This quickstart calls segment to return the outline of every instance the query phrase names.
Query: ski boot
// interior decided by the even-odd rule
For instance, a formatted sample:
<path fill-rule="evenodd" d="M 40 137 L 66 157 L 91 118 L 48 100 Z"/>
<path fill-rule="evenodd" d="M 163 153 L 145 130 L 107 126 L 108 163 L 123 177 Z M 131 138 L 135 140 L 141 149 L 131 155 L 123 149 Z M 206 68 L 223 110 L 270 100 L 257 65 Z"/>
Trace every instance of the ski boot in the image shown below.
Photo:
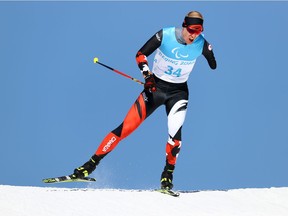
<path fill-rule="evenodd" d="M 173 173 L 175 166 L 173 165 L 171 165 L 167 163 L 164 169 L 164 170 L 161 175 L 161 181 L 160 179 L 161 185 L 161 189 L 170 190 L 173 188 L 173 183 L 172 185 L 173 177 Z"/>
<path fill-rule="evenodd" d="M 99 163 L 101 158 L 99 156 L 95 155 L 93 155 L 90 159 L 90 160 L 86 162 L 86 163 L 79 167 L 75 169 L 73 175 L 78 178 L 82 178 L 86 177 L 93 172 L 96 168 L 96 167 Z"/>

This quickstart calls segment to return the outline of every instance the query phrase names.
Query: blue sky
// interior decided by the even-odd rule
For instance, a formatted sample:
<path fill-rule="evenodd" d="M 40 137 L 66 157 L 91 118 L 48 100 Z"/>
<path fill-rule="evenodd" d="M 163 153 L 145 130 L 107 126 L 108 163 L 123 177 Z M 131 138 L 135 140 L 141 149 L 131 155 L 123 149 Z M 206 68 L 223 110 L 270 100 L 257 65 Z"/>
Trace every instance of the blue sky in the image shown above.
<path fill-rule="evenodd" d="M 142 78 L 135 61 L 135 53 L 152 35 L 163 27 L 174 26 L 181 26 L 185 14 L 191 10 L 197 10 L 203 13 L 205 20 L 205 37 L 213 46 L 218 65 L 217 71 L 211 71 L 203 56 L 199 58 L 189 80 L 190 95 L 187 115 L 183 131 L 183 143 L 174 176 L 175 189 L 187 190 L 204 189 L 223 189 L 253 187 L 273 187 L 288 186 L 287 158 L 288 148 L 288 108 L 287 41 L 288 2 L 223 2 L 205 1 L 203 2 L 0 2 L 0 147 L 0 161 L 1 167 L 0 184 L 46 186 L 41 182 L 41 178 L 70 174 L 75 168 L 88 160 L 106 134 L 121 123 L 128 110 L 142 89 L 142 86 L 93 63 L 93 58 L 98 57 L 99 61 L 126 73 L 138 79 Z M 150 117 L 130 136 L 121 142 L 114 151 L 107 156 L 91 176 L 96 177 L 98 181 L 89 186 L 97 188 L 106 187 L 131 189 L 138 188 L 148 189 L 158 187 L 160 176 L 165 160 L 165 145 L 168 138 L 165 108 L 161 107 Z M 63 184 L 54 186 L 69 187 L 87 187 L 87 184 Z M 153 54 L 148 58 L 152 65 Z"/>

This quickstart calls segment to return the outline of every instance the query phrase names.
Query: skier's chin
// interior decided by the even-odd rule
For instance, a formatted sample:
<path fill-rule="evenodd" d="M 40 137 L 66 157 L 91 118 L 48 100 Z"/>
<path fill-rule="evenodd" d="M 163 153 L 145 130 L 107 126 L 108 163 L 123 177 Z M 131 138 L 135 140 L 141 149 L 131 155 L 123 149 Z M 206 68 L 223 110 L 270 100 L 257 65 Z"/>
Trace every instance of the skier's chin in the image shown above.
<path fill-rule="evenodd" d="M 189 44 L 193 43 L 194 39 L 189 38 L 187 42 L 187 44 Z"/>

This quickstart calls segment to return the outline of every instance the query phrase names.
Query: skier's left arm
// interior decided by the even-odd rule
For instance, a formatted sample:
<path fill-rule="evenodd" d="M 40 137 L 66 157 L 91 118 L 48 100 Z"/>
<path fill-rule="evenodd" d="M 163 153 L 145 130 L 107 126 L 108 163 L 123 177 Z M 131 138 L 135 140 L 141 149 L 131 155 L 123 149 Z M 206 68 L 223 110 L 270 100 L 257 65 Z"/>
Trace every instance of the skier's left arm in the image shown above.
<path fill-rule="evenodd" d="M 213 52 L 212 45 L 210 44 L 205 40 L 202 53 L 206 59 L 211 69 L 216 69 L 217 65 L 215 57 Z"/>

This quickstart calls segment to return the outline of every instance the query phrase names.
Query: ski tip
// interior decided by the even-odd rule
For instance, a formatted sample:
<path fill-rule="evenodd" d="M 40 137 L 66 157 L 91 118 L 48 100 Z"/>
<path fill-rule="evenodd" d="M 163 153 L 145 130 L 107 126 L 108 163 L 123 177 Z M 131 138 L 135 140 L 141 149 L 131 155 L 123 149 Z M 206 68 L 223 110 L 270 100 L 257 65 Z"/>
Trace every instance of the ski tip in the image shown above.
<path fill-rule="evenodd" d="M 57 182 L 56 178 L 48 178 L 46 179 L 42 179 L 42 182 L 45 183 L 56 183 Z"/>

